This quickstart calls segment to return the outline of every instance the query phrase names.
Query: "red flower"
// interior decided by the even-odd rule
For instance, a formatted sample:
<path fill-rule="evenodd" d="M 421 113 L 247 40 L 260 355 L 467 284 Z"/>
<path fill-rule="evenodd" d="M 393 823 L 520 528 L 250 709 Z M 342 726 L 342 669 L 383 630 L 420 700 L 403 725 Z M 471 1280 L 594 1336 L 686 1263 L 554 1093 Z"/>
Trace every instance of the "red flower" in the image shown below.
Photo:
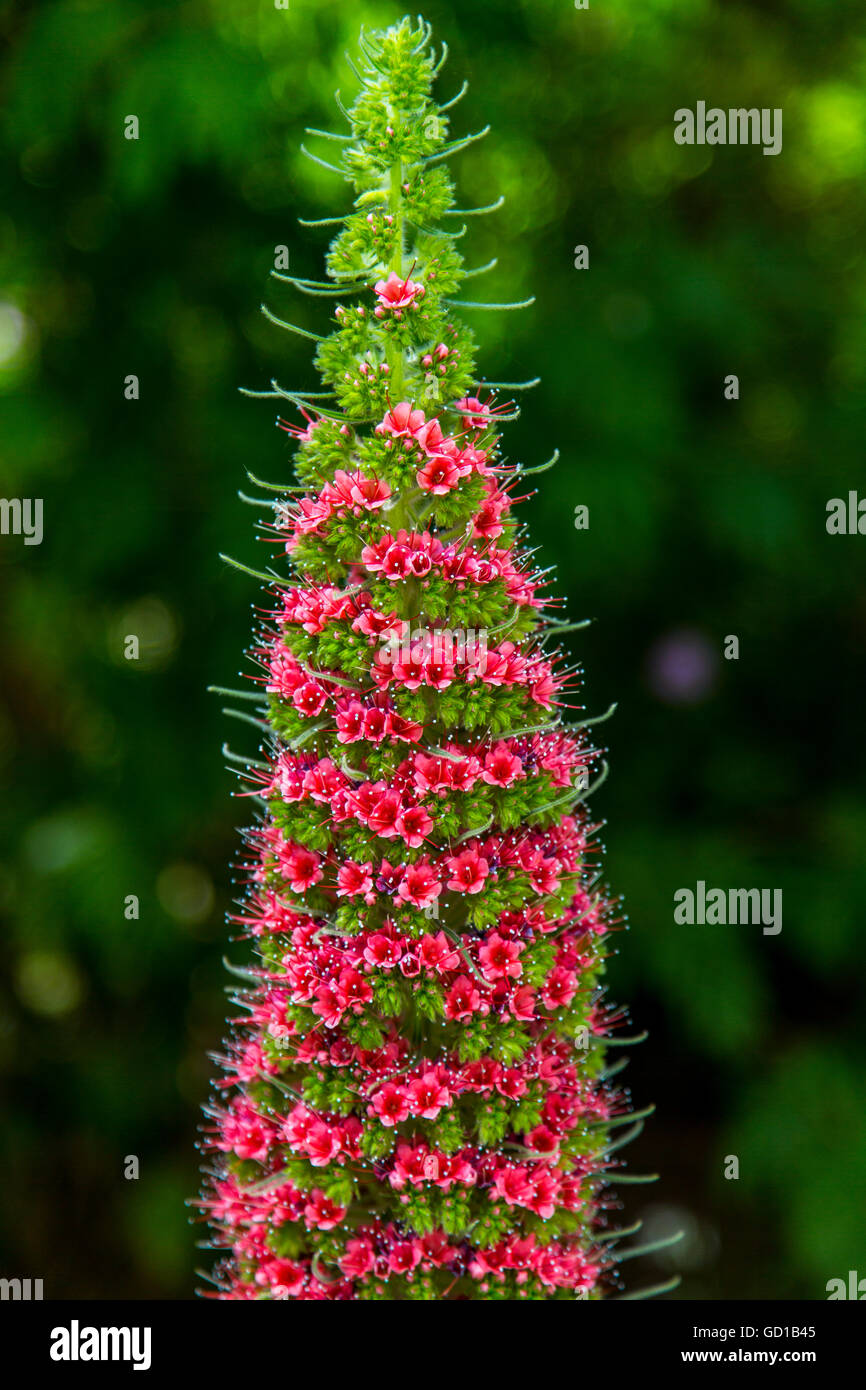
<path fill-rule="evenodd" d="M 483 429 L 487 427 L 493 417 L 494 413 L 489 404 L 482 403 L 477 397 L 470 396 L 462 399 L 455 403 L 454 409 L 462 412 L 462 424 L 464 429 Z"/>
<path fill-rule="evenodd" d="M 446 494 L 458 485 L 460 473 L 454 458 L 443 452 L 432 457 L 416 474 L 416 481 L 423 490 L 437 496 Z"/>
<path fill-rule="evenodd" d="M 429 972 L 435 972 L 444 973 L 459 968 L 461 962 L 461 958 L 448 941 L 444 933 L 440 932 L 435 936 L 425 936 L 422 940 L 419 947 L 419 955 L 422 963 Z"/>
<path fill-rule="evenodd" d="M 300 713 L 308 717 L 314 717 L 319 714 L 327 701 L 327 695 L 324 689 L 314 681 L 306 681 L 294 691 L 292 698 L 293 703 Z"/>
<path fill-rule="evenodd" d="M 326 1026 L 334 1029 L 339 1023 L 345 1010 L 345 1003 L 338 996 L 335 990 L 328 986 L 321 986 L 316 994 L 316 1001 L 313 1007 L 313 1013 L 322 1019 Z"/>
<path fill-rule="evenodd" d="M 549 975 L 543 987 L 541 998 L 544 1007 L 550 1010 L 566 1007 L 575 996 L 577 985 L 576 978 L 573 972 L 564 969 L 556 966 Z"/>
<path fill-rule="evenodd" d="M 375 1260 L 372 1242 L 366 1238 L 357 1238 L 347 1241 L 345 1253 L 339 1260 L 339 1265 L 344 1274 L 351 1279 L 361 1280 L 375 1268 Z"/>
<path fill-rule="evenodd" d="M 374 1098 L 370 1108 L 370 1113 L 375 1114 L 384 1126 L 389 1127 L 402 1123 L 408 1118 L 411 1112 L 409 1096 L 406 1089 L 390 1082 L 384 1085 Z"/>
<path fill-rule="evenodd" d="M 533 1196 L 534 1189 L 526 1168 L 503 1166 L 497 1173 L 493 1185 L 495 1193 L 505 1201 L 509 1206 L 518 1205 L 524 1206 L 529 1204 Z"/>
<path fill-rule="evenodd" d="M 419 908 L 429 906 L 441 894 L 441 886 L 433 868 L 428 861 L 422 861 L 408 867 L 398 890 L 399 897 Z"/>
<path fill-rule="evenodd" d="M 372 967 L 383 970 L 388 971 L 398 964 L 405 948 L 400 940 L 378 932 L 368 939 L 364 952 L 364 959 Z"/>
<path fill-rule="evenodd" d="M 448 888 L 468 894 L 476 894 L 480 892 L 489 873 L 488 861 L 480 855 L 477 850 L 468 850 L 457 856 L 446 859 L 446 863 L 450 876 L 447 884 Z"/>
<path fill-rule="evenodd" d="M 384 309 L 393 310 L 398 310 L 411 305 L 424 294 L 424 286 L 407 278 L 403 281 L 393 270 L 386 281 L 382 280 L 377 281 L 374 288 L 380 304 Z"/>
<path fill-rule="evenodd" d="M 301 847 L 295 847 L 284 859 L 281 866 L 284 875 L 288 880 L 293 891 L 297 893 L 302 893 L 322 879 L 322 872 L 318 855 Z"/>
<path fill-rule="evenodd" d="M 362 510 L 375 511 L 382 507 L 391 495 L 391 490 L 383 480 L 365 478 L 359 471 L 353 474 L 337 469 L 334 478 L 334 485 L 326 484 L 320 496 L 329 501 L 333 498 L 339 505 L 352 507 L 357 513 Z"/>
<path fill-rule="evenodd" d="M 559 1139 L 546 1125 L 539 1125 L 525 1135 L 523 1141 L 526 1147 L 532 1149 L 541 1156 L 547 1158 L 556 1158 L 559 1150 Z"/>
<path fill-rule="evenodd" d="M 337 893 L 338 897 L 365 895 L 369 893 L 373 883 L 371 863 L 358 864 L 348 860 L 340 866 L 337 876 Z"/>
<path fill-rule="evenodd" d="M 432 1120 L 437 1118 L 441 1110 L 449 1104 L 450 1096 L 447 1087 L 443 1085 L 434 1071 L 429 1071 L 409 1084 L 408 1091 L 409 1100 L 413 1114 L 418 1117 Z"/>
<path fill-rule="evenodd" d="M 448 1244 L 445 1234 L 439 1230 L 422 1236 L 419 1242 L 423 1260 L 437 1267 L 450 1263 L 457 1253 L 456 1249 Z"/>
<path fill-rule="evenodd" d="M 306 1136 L 306 1152 L 311 1162 L 314 1167 L 324 1167 L 340 1152 L 341 1146 L 339 1135 L 326 1124 L 317 1120 L 310 1127 Z"/>
<path fill-rule="evenodd" d="M 525 776 L 521 760 L 513 754 L 506 743 L 500 742 L 485 756 L 482 780 L 490 785 L 507 786 Z"/>
<path fill-rule="evenodd" d="M 517 978 L 522 974 L 522 966 L 518 958 L 524 949 L 521 943 L 504 940 L 497 932 L 493 932 L 480 947 L 478 954 L 482 972 L 487 980 L 492 981 L 508 977 Z"/>
<path fill-rule="evenodd" d="M 522 1022 L 528 1022 L 535 1018 L 535 991 L 526 985 L 513 992 L 508 1001 L 509 1010 L 515 1019 Z"/>
<path fill-rule="evenodd" d="M 367 818 L 367 824 L 373 833 L 382 838 L 394 838 L 398 833 L 398 823 L 401 817 L 402 809 L 401 798 L 397 792 L 379 792 L 376 797 L 374 805 Z"/>
<path fill-rule="evenodd" d="M 380 424 L 376 426 L 376 434 L 389 434 L 395 437 L 404 438 L 410 435 L 415 436 L 425 425 L 425 416 L 423 411 L 413 409 L 410 404 L 404 402 L 391 409 Z"/>
<path fill-rule="evenodd" d="M 347 968 L 340 972 L 337 992 L 339 1000 L 356 1013 L 362 1012 L 363 1006 L 373 998 L 373 990 L 363 975 L 351 968 Z"/>
<path fill-rule="evenodd" d="M 404 1274 L 412 1270 L 420 1261 L 421 1255 L 413 1241 L 402 1241 L 393 1245 L 388 1256 L 388 1267 L 397 1274 Z"/>
<path fill-rule="evenodd" d="M 336 1204 L 326 1197 L 323 1192 L 316 1190 L 304 1208 L 304 1218 L 308 1225 L 315 1229 L 324 1231 L 331 1230 L 340 1225 L 346 1215 L 347 1209 Z"/>
<path fill-rule="evenodd" d="M 457 1021 L 472 1017 L 473 1014 L 482 1010 L 482 1001 L 480 993 L 469 976 L 461 975 L 454 982 L 446 997 L 445 1005 L 446 1015 L 449 1019 Z"/>
<path fill-rule="evenodd" d="M 420 846 L 433 828 L 433 821 L 422 806 L 413 806 L 403 810 L 398 817 L 396 824 L 397 831 L 401 837 L 410 848 L 416 848 Z"/>

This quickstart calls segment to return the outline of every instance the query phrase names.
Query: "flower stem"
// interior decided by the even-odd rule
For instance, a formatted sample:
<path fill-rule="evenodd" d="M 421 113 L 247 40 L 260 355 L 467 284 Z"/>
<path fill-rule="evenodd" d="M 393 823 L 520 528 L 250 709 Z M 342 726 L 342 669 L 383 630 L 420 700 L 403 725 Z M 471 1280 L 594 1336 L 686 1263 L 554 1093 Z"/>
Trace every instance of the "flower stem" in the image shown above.
<path fill-rule="evenodd" d="M 403 176 L 403 167 L 402 160 L 398 160 L 390 168 L 390 213 L 394 220 L 395 236 L 395 248 L 389 269 L 402 278 L 404 274 L 404 229 L 402 188 Z M 388 341 L 387 354 L 393 401 L 402 401 L 404 388 L 405 370 L 403 349 Z"/>

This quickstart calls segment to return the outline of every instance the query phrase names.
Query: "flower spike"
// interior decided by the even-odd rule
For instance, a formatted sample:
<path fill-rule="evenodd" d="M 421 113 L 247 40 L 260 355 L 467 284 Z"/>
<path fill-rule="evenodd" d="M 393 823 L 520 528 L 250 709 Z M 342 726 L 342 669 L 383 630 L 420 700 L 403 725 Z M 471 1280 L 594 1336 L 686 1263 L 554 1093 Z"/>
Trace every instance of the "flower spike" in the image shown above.
<path fill-rule="evenodd" d="M 596 1301 L 617 1290 L 616 1264 L 663 1246 L 619 1247 L 637 1227 L 610 1230 L 611 1184 L 653 1181 L 624 1171 L 621 1155 L 653 1108 L 635 1109 L 616 1079 L 628 1057 L 608 1065 L 609 1048 L 631 1046 L 626 1011 L 605 1002 L 604 967 L 622 912 L 601 881 L 597 822 L 585 806 L 607 775 L 607 760 L 589 730 L 614 712 L 583 719 L 563 638 L 587 624 L 546 616 L 560 605 L 515 516 L 522 479 L 555 463 L 524 470 L 502 454 L 501 429 L 519 413 L 510 392 L 536 387 L 538 379 L 492 383 L 478 376 L 475 338 L 459 310 L 525 308 L 534 302 L 476 304 L 460 299 L 462 281 L 495 269 L 495 261 L 466 270 L 451 219 L 485 214 L 504 202 L 458 212 L 444 162 L 487 133 L 449 138 L 446 114 L 466 91 L 437 106 L 432 84 L 448 53 L 433 53 L 430 25 L 407 17 L 389 29 L 361 34 L 352 107 L 335 98 L 350 134 L 308 133 L 342 144 L 341 167 L 302 152 L 352 186 L 346 215 L 302 223 L 334 228 L 323 279 L 275 273 L 296 292 L 322 299 L 317 333 L 262 311 L 272 324 L 311 341 L 322 391 L 244 390 L 249 397 L 279 401 L 277 425 L 292 450 L 296 482 L 266 483 L 250 461 L 259 543 L 270 549 L 260 569 L 223 555 L 225 562 L 266 587 L 251 648 L 251 689 L 214 685 L 256 757 L 224 747 L 238 798 L 254 802 L 253 822 L 241 836 L 237 868 L 244 889 L 230 915 L 231 936 L 249 941 L 248 963 L 229 966 L 232 1016 L 203 1122 L 204 1190 L 200 1203 L 217 1254 L 210 1297 L 228 1300 L 355 1301 Z"/>

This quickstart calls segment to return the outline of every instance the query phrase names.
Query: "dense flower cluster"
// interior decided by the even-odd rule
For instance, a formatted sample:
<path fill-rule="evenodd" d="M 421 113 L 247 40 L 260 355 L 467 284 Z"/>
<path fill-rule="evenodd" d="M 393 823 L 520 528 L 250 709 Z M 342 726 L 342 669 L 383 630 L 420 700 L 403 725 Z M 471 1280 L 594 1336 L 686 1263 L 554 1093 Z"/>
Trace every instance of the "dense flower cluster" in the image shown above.
<path fill-rule="evenodd" d="M 426 32 L 404 23 L 362 43 L 362 90 L 351 111 L 342 167 L 358 198 L 329 252 L 327 283 L 294 282 L 298 288 L 364 298 L 338 307 L 316 361 L 334 404 L 297 395 L 305 426 L 283 425 L 296 441 L 298 487 L 279 497 L 267 538 L 290 559 L 292 580 L 273 582 L 255 648 L 255 686 L 269 730 L 261 759 L 246 762 L 246 792 L 263 809 L 245 838 L 245 896 L 233 922 L 256 946 L 255 964 L 239 969 L 238 1009 L 205 1133 L 210 1182 L 202 1204 L 225 1256 L 215 1275 L 219 1297 L 319 1300 L 599 1297 L 610 1270 L 610 1127 L 629 1117 L 628 1099 L 606 1072 L 605 1041 L 623 1017 L 604 1002 L 601 977 L 615 910 L 599 887 L 597 831 L 584 802 L 600 760 L 585 723 L 564 719 L 572 679 L 563 668 L 544 580 L 517 539 L 511 488 L 524 471 L 501 460 L 497 423 L 509 403 L 477 382 L 473 341 L 448 302 L 464 272 L 446 221 L 454 198 L 440 159 L 449 153 L 445 117 L 429 96 L 436 68 Z"/>

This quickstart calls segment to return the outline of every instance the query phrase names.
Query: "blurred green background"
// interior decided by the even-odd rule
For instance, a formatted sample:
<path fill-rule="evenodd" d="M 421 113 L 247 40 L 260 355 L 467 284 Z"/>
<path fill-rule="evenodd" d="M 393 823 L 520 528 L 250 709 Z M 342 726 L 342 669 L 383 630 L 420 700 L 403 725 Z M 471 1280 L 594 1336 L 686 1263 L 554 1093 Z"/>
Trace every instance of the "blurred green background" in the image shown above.
<path fill-rule="evenodd" d="M 651 1034 L 627 1071 L 636 1101 L 659 1109 L 629 1153 L 635 1171 L 660 1171 L 656 1187 L 622 1189 L 628 1213 L 658 1235 L 679 1224 L 687 1235 L 676 1257 L 627 1266 L 629 1279 L 683 1270 L 685 1298 L 824 1298 L 827 1279 L 866 1271 L 863 921 L 866 902 L 866 806 L 862 793 L 866 538 L 827 535 L 825 503 L 862 485 L 866 396 L 866 19 L 861 0 L 603 0 L 580 12 L 567 0 L 451 0 L 424 11 L 453 52 L 438 89 L 443 100 L 471 80 L 454 129 L 494 131 L 453 162 L 463 205 L 508 198 L 500 214 L 471 222 L 469 265 L 500 257 L 476 298 L 538 298 L 524 314 L 475 316 L 489 378 L 544 377 L 508 434 L 508 453 L 531 464 L 563 451 L 524 513 L 574 617 L 598 621 L 571 641 L 586 666 L 590 712 L 620 701 L 606 734 L 613 774 L 594 804 L 607 823 L 608 875 L 632 916 L 610 968 L 611 992 Z M 359 27 L 400 17 L 389 4 L 255 0 L 0 2 L 6 56 L 0 214 L 0 493 L 45 500 L 43 545 L 0 536 L 0 906 L 4 919 L 0 1054 L 4 1088 L 0 1274 L 44 1278 L 46 1297 L 190 1297 L 198 1255 L 183 1200 L 197 1190 L 195 1132 L 222 1026 L 226 912 L 243 805 L 232 802 L 221 742 L 253 752 L 256 735 L 224 719 L 207 682 L 234 683 L 259 590 L 218 561 L 219 549 L 256 564 L 252 511 L 235 499 L 247 469 L 285 478 L 288 449 L 270 404 L 245 401 L 237 386 L 315 385 L 306 344 L 267 325 L 258 301 L 318 328 L 326 311 L 265 284 L 277 244 L 289 245 L 293 272 L 318 276 L 326 237 L 295 222 L 345 210 L 348 190 L 297 152 L 305 124 L 337 126 L 332 90 L 355 91 L 343 54 Z M 674 145 L 673 111 L 696 103 L 784 109 L 784 150 Z M 710 886 L 782 888 L 784 929 L 674 925 L 673 893 L 702 879 Z M 140 660 L 124 660 L 125 635 L 140 636 Z M 727 635 L 740 637 L 739 661 L 722 658 Z M 740 377 L 740 401 L 723 399 L 729 373 Z M 575 245 L 589 246 L 590 269 L 574 269 Z M 589 530 L 573 529 L 576 505 L 589 506 Z M 123 398 L 127 375 L 140 377 L 140 400 Z M 129 114 L 140 119 L 140 139 L 123 139 Z M 123 914 L 129 894 L 141 899 L 138 921 Z M 124 1178 L 126 1156 L 140 1159 L 140 1178 Z M 727 1155 L 739 1157 L 739 1179 L 724 1178 Z"/>

